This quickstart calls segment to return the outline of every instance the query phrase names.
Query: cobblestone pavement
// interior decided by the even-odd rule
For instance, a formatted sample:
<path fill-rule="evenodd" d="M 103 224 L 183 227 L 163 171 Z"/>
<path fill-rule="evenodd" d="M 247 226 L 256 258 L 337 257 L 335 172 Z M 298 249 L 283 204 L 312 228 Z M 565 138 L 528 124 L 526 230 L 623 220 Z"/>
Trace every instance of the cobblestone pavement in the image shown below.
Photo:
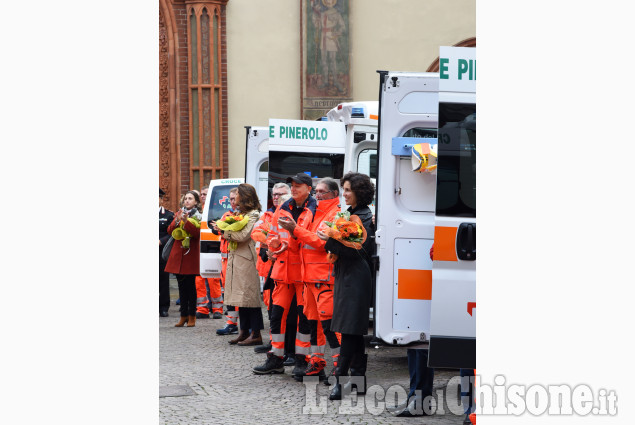
<path fill-rule="evenodd" d="M 333 423 L 384 424 L 417 423 L 445 425 L 462 423 L 464 417 L 452 414 L 446 404 L 445 413 L 426 417 L 403 418 L 395 417 L 383 409 L 374 410 L 373 415 L 362 402 L 363 414 L 343 414 L 340 401 L 333 402 L 328 400 L 330 388 L 321 383 L 313 386 L 297 382 L 291 376 L 291 367 L 287 367 L 283 375 L 256 375 L 252 373 L 252 367 L 264 363 L 266 354 L 255 354 L 252 347 L 229 345 L 227 341 L 235 336 L 217 336 L 215 330 L 224 326 L 225 320 L 198 319 L 194 328 L 177 328 L 173 326 L 178 320 L 178 307 L 174 303 L 179 294 L 173 279 L 171 285 L 172 304 L 167 318 L 159 318 L 160 352 L 160 424 L 244 424 L 248 423 L 297 424 Z M 385 390 L 396 384 L 406 389 L 409 384 L 406 353 L 405 348 L 383 346 L 376 348 L 368 347 L 368 386 L 379 385 Z M 434 392 L 446 393 L 447 403 L 456 403 L 457 395 L 456 389 L 445 391 L 450 379 L 459 373 L 455 370 L 435 370 Z M 326 406 L 326 414 L 303 414 L 303 406 Z M 372 412 L 377 402 L 382 403 L 383 399 L 367 392 L 366 403 Z M 179 386 L 191 389 L 190 395 L 178 396 Z M 268 322 L 264 308 L 265 330 L 263 337 L 268 336 Z M 307 391 L 314 401 L 307 403 Z"/>

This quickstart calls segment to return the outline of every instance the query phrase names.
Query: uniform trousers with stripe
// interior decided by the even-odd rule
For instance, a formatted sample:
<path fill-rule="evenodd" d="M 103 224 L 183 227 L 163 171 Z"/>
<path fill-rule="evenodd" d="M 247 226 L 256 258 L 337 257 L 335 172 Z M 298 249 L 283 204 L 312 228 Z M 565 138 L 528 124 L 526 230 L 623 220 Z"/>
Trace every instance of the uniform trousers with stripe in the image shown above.
<path fill-rule="evenodd" d="M 209 301 L 207 296 L 206 279 L 200 276 L 196 276 L 195 284 L 196 288 L 197 298 L 197 305 L 196 312 L 205 315 L 209 315 L 208 303 Z"/>
<path fill-rule="evenodd" d="M 238 317 L 239 319 L 238 307 L 233 306 L 225 304 L 227 312 L 227 318 L 226 325 L 231 325 L 238 326 Z M 221 284 L 224 288 L 225 283 L 225 279 L 227 266 L 227 261 L 226 252 L 224 255 L 222 252 L 221 257 L 222 264 L 221 275 Z"/>
<path fill-rule="evenodd" d="M 294 296 L 296 297 L 297 305 L 298 324 L 295 342 L 295 355 L 310 355 L 310 327 L 307 319 L 303 312 L 303 295 L 304 283 L 289 283 L 278 281 L 275 286 L 272 297 L 273 307 L 272 307 L 270 324 L 272 341 L 272 348 L 271 352 L 275 355 L 281 357 L 285 354 L 285 334 L 287 327 L 287 318 Z"/>
<path fill-rule="evenodd" d="M 207 293 L 209 301 L 208 307 L 212 313 L 223 313 L 223 300 L 222 295 L 221 282 L 220 278 L 206 278 Z"/>
<path fill-rule="evenodd" d="M 308 320 L 311 332 L 311 341 L 310 355 L 324 356 L 326 341 L 328 340 L 329 346 L 331 350 L 331 356 L 336 360 L 340 352 L 340 338 L 330 329 L 333 312 L 333 289 L 331 284 L 313 283 L 309 282 L 305 284 L 304 299 L 304 312 Z"/>

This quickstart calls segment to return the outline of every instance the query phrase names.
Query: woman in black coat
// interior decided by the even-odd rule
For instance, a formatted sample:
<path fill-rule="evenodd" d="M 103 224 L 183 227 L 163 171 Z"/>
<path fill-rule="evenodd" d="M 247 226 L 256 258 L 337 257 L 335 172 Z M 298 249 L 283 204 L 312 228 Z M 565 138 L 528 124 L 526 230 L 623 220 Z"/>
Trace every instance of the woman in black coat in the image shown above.
<path fill-rule="evenodd" d="M 318 236 L 326 241 L 325 250 L 337 256 L 334 269 L 335 276 L 333 302 L 333 316 L 330 330 L 341 333 L 341 349 L 336 374 L 338 381 L 330 395 L 330 400 L 341 400 L 342 390 L 340 376 L 348 376 L 349 368 L 352 376 L 360 377 L 352 381 L 344 391 L 349 391 L 351 385 L 357 388 L 357 395 L 365 395 L 367 358 L 363 336 L 368 333 L 370 308 L 372 288 L 371 257 L 376 251 L 374 226 L 372 222 L 372 213 L 368 206 L 373 200 L 375 189 L 373 184 L 367 175 L 352 172 L 347 174 L 340 180 L 343 190 L 343 195 L 351 215 L 358 215 L 368 235 L 360 250 L 348 247 L 318 231 Z"/>

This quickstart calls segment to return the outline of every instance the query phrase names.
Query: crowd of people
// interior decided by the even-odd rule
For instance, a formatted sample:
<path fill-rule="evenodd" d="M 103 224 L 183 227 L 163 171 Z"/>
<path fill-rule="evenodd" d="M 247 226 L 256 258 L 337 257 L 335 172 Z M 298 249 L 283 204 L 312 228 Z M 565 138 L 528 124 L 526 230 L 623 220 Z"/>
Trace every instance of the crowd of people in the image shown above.
<path fill-rule="evenodd" d="M 169 287 L 166 274 L 175 274 L 178 283 L 181 319 L 174 326 L 195 326 L 196 318 L 220 317 L 224 303 L 227 320 L 225 326 L 216 331 L 217 335 L 236 335 L 227 343 L 240 346 L 254 346 L 255 353 L 267 353 L 264 362 L 253 367 L 253 373 L 259 375 L 284 373 L 284 366 L 293 366 L 292 375 L 299 381 L 305 376 L 317 376 L 326 384 L 334 383 L 329 396 L 330 400 L 340 400 L 344 394 L 354 391 L 359 395 L 365 394 L 368 357 L 363 336 L 368 334 L 373 275 L 372 258 L 376 254 L 374 217 L 369 207 L 374 197 L 375 187 L 368 175 L 350 171 L 339 180 L 324 177 L 313 187 L 311 176 L 301 173 L 287 178 L 285 183 L 278 183 L 272 187 L 272 207 L 263 213 L 255 188 L 247 183 L 240 184 L 230 192 L 230 210 L 219 220 L 210 222 L 210 229 L 221 238 L 222 273 L 220 279 L 204 279 L 199 276 L 199 246 L 201 213 L 205 200 L 201 193 L 191 189 L 181 199 L 182 206 L 174 215 L 162 206 L 163 191 L 160 190 L 160 257 L 170 235 L 174 238 L 167 260 L 160 259 L 160 315 L 165 318 L 169 304 Z M 424 391 L 431 395 L 433 372 L 424 365 L 424 353 L 414 349 L 408 355 L 411 372 L 411 397 Z M 261 306 L 264 301 L 269 319 L 269 337 L 263 336 L 264 324 Z M 327 342 L 330 348 L 331 362 L 324 356 Z M 349 208 L 340 208 L 340 195 Z"/>

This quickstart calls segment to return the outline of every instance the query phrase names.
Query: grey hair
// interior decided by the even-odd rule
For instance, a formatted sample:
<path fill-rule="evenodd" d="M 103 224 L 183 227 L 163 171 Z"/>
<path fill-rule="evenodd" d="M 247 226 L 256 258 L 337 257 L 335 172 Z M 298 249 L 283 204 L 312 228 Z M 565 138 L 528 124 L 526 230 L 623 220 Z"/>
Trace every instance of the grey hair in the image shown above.
<path fill-rule="evenodd" d="M 319 180 L 318 184 L 322 184 L 326 185 L 329 190 L 334 192 L 338 196 L 339 196 L 340 190 L 338 182 L 336 180 L 327 177 L 320 180 Z"/>
<path fill-rule="evenodd" d="M 287 184 L 283 182 L 281 182 L 274 184 L 274 186 L 272 187 L 272 191 L 278 188 L 285 188 L 288 194 L 289 192 L 290 194 L 290 186 Z"/>

